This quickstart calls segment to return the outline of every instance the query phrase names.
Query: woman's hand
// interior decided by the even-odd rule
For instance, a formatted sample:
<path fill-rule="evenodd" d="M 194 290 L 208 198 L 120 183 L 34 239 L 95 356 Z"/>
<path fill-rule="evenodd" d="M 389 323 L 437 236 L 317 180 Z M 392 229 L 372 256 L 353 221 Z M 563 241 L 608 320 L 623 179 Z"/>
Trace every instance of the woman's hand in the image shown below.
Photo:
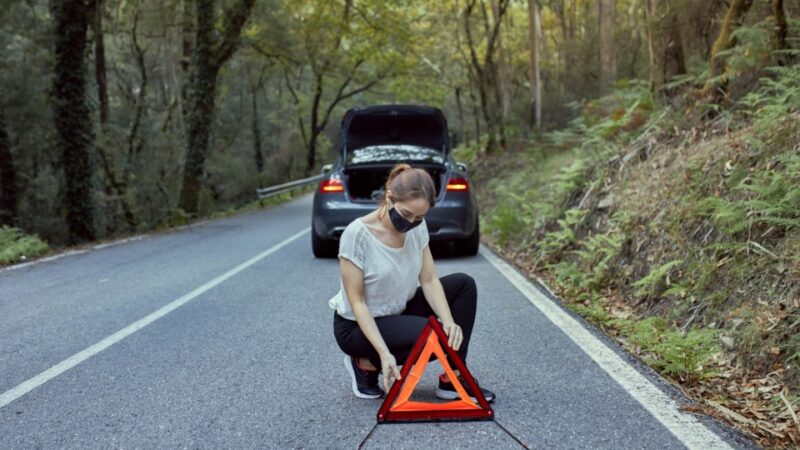
<path fill-rule="evenodd" d="M 460 346 L 463 341 L 463 332 L 460 326 L 453 322 L 443 323 L 443 328 L 445 333 L 448 337 L 448 344 L 453 350 L 458 351 Z"/>
<path fill-rule="evenodd" d="M 401 379 L 400 371 L 397 366 L 395 357 L 391 354 L 387 354 L 386 356 L 381 357 L 381 370 L 383 375 L 383 379 L 385 390 L 388 393 L 392 384 L 396 381 Z"/>

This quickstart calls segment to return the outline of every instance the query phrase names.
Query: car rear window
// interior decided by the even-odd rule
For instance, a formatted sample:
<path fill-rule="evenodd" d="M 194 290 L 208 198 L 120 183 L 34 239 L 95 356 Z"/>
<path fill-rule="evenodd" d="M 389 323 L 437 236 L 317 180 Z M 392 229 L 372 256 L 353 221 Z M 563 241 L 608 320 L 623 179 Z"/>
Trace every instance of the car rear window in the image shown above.
<path fill-rule="evenodd" d="M 405 162 L 422 162 L 444 164 L 444 159 L 440 150 L 410 145 L 380 145 L 376 146 L 365 147 L 354 150 L 348 150 L 346 165 L 352 165 L 382 163 Z"/>

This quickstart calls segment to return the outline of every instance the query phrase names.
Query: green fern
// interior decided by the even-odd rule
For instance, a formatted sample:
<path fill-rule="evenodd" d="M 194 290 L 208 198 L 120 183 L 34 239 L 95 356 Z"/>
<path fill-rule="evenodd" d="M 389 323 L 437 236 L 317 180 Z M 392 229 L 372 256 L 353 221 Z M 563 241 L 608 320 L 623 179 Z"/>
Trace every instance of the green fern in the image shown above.
<path fill-rule="evenodd" d="M 655 289 L 672 269 L 683 264 L 683 260 L 674 260 L 663 264 L 650 272 L 648 275 L 634 283 L 633 286 L 637 288 L 634 294 L 639 297 L 649 297 L 655 295 Z"/>
<path fill-rule="evenodd" d="M 760 137 L 768 138 L 771 132 L 790 117 L 791 113 L 800 111 L 800 65 L 796 65 L 769 67 L 764 70 L 774 75 L 770 77 L 761 77 L 759 89 L 749 93 L 742 98 L 739 103 L 747 108 L 755 120 L 756 134 Z M 800 51 L 793 50 L 786 52 L 800 57 Z"/>
<path fill-rule="evenodd" d="M 620 322 L 620 330 L 627 338 L 629 343 L 645 351 L 650 352 L 660 341 L 661 337 L 667 329 L 667 323 L 662 317 L 653 316 L 639 321 L 628 321 Z"/>
<path fill-rule="evenodd" d="M 715 226 L 730 236 L 735 235 L 758 225 L 773 226 L 783 231 L 787 231 L 800 227 L 800 155 L 794 153 L 784 155 L 778 160 L 785 170 L 767 170 L 755 173 L 752 177 L 743 178 L 733 189 L 734 193 L 744 194 L 746 198 L 729 200 L 710 196 L 700 201 L 694 209 L 697 214 L 711 219 Z"/>
<path fill-rule="evenodd" d="M 591 322 L 599 326 L 604 327 L 613 324 L 613 320 L 607 311 L 603 301 L 601 297 L 596 295 L 586 302 L 589 304 L 569 304 L 568 306 L 574 311 L 587 319 Z"/>
<path fill-rule="evenodd" d="M 660 369 L 665 373 L 691 382 L 710 377 L 715 375 L 715 371 L 705 368 L 712 356 L 720 351 L 716 341 L 718 331 L 711 329 L 697 329 L 688 331 L 685 335 L 675 331 L 669 331 L 665 333 L 660 342 L 651 348 L 656 358 L 646 358 L 646 362 Z"/>
<path fill-rule="evenodd" d="M 577 209 L 570 209 L 565 212 L 564 218 L 557 220 L 559 226 L 559 230 L 546 233 L 544 237 L 539 243 L 540 254 L 545 258 L 558 256 L 566 247 L 576 241 L 576 237 L 573 228 L 582 221 L 587 213 L 587 210 Z"/>
<path fill-rule="evenodd" d="M 548 269 L 553 270 L 557 284 L 561 287 L 574 287 L 579 285 L 582 278 L 582 271 L 575 262 L 565 261 L 561 261 L 555 264 L 547 265 Z"/>
<path fill-rule="evenodd" d="M 588 177 L 589 162 L 583 158 L 576 158 L 572 164 L 560 170 L 556 176 L 552 187 L 553 197 L 555 201 L 563 204 L 574 192 L 584 185 L 585 181 Z"/>
<path fill-rule="evenodd" d="M 583 243 L 583 248 L 575 251 L 581 260 L 581 265 L 588 270 L 583 277 L 582 286 L 594 289 L 602 287 L 606 280 L 610 263 L 616 257 L 621 247 L 625 236 L 620 233 L 612 234 L 600 234 L 592 236 Z"/>
<path fill-rule="evenodd" d="M 708 250 L 726 252 L 740 252 L 748 248 L 747 242 L 729 241 L 723 242 L 718 242 L 706 245 L 704 249 Z"/>

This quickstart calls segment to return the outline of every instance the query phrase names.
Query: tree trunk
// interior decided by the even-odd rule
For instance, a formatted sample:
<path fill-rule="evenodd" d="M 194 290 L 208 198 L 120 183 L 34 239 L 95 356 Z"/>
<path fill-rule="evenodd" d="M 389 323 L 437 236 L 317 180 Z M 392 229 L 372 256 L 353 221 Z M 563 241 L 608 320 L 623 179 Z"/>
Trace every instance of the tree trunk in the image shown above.
<path fill-rule="evenodd" d="M 187 133 L 186 127 L 189 102 L 188 98 L 189 92 L 189 80 L 194 38 L 193 33 L 195 28 L 194 5 L 194 0 L 182 0 L 183 15 L 181 28 L 182 50 L 180 62 L 181 72 L 181 94 L 180 98 L 182 119 L 184 126 L 184 133 Z"/>
<path fill-rule="evenodd" d="M 186 212 L 192 214 L 197 212 L 199 195 L 207 150 L 209 145 L 211 128 L 214 113 L 217 71 L 213 66 L 213 50 L 214 0 L 195 0 L 196 12 L 196 27 L 194 48 L 188 85 L 187 112 L 187 150 L 180 201 L 180 207 Z"/>
<path fill-rule="evenodd" d="M 658 96 L 661 92 L 662 86 L 676 76 L 686 73 L 686 63 L 676 9 L 670 4 L 671 0 L 646 0 L 645 4 L 650 72 L 650 88 L 654 95 Z"/>
<path fill-rule="evenodd" d="M 656 32 L 655 34 L 656 22 L 655 15 L 657 7 L 657 0 L 645 0 L 645 4 L 644 8 L 647 37 L 650 86 L 650 91 L 655 95 L 660 89 L 661 85 L 659 75 L 660 71 L 657 57 L 656 42 Z"/>
<path fill-rule="evenodd" d="M 469 94 L 471 102 L 472 108 L 472 113 L 474 121 L 475 133 L 475 139 L 476 145 L 480 145 L 481 130 L 480 121 L 480 112 L 478 99 L 476 97 L 472 88 L 469 88 Z M 474 85 L 472 82 L 469 84 Z"/>
<path fill-rule="evenodd" d="M 106 153 L 102 146 L 97 146 L 95 149 L 102 169 L 106 177 L 105 194 L 110 197 L 114 196 L 118 197 L 122 208 L 123 216 L 130 232 L 136 229 L 137 223 L 131 207 L 126 197 L 129 171 L 126 169 L 123 176 L 124 182 L 117 177 L 115 168 L 111 159 Z"/>
<path fill-rule="evenodd" d="M 599 32 L 598 39 L 599 63 L 600 75 L 599 79 L 600 83 L 600 92 L 605 93 L 609 92 L 616 78 L 617 73 L 614 38 L 615 26 L 615 0 L 598 0 L 598 28 Z"/>
<path fill-rule="evenodd" d="M 135 106 L 134 117 L 131 124 L 128 137 L 128 157 L 132 162 L 139 154 L 144 144 L 143 140 L 138 136 L 142 118 L 145 110 L 148 85 L 148 79 L 145 61 L 145 52 L 139 44 L 137 34 L 139 19 L 139 11 L 137 10 L 134 16 L 134 22 L 131 31 L 131 41 L 137 66 L 140 73 L 140 84 L 138 93 L 136 97 Z"/>
<path fill-rule="evenodd" d="M 529 50 L 530 54 L 529 65 L 529 71 L 530 91 L 531 91 L 529 124 L 537 129 L 541 129 L 541 77 L 539 57 L 539 30 L 540 26 L 539 7 L 537 0 L 528 0 Z"/>
<path fill-rule="evenodd" d="M 553 3 L 556 10 L 555 12 L 559 19 L 559 23 L 561 32 L 561 48 L 556 50 L 559 56 L 559 59 L 561 63 L 561 67 L 567 68 L 572 67 L 570 58 L 572 54 L 564 49 L 569 48 L 570 40 L 570 33 L 569 24 L 567 16 L 565 0 L 560 0 Z"/>
<path fill-rule="evenodd" d="M 497 69 L 496 73 L 497 77 L 497 87 L 499 94 L 500 110 L 501 116 L 504 120 L 507 116 L 510 108 L 510 79 L 507 61 L 502 39 L 502 31 L 498 31 L 496 41 L 496 62 Z M 499 9 L 498 0 L 491 0 L 492 17 L 497 26 L 501 28 L 502 17 Z"/>
<path fill-rule="evenodd" d="M 262 149 L 260 124 L 257 102 L 257 89 L 253 89 L 252 96 L 252 127 L 254 150 L 254 156 L 257 170 L 260 175 L 264 169 L 264 158 Z"/>
<path fill-rule="evenodd" d="M 4 117 L 0 114 L 0 225 L 14 226 L 17 213 L 17 201 L 18 195 L 16 181 L 16 170 L 13 155 L 11 149 L 11 143 L 5 127 Z"/>
<path fill-rule="evenodd" d="M 221 67 L 233 54 L 238 44 L 240 32 L 252 9 L 254 0 L 241 0 L 226 10 L 223 29 L 219 32 L 215 30 L 214 16 L 215 0 L 195 0 L 195 11 L 196 15 L 194 48 L 190 72 L 187 115 L 187 153 L 185 162 L 179 206 L 187 213 L 194 214 L 198 212 L 198 202 L 202 179 L 205 169 L 205 161 L 209 146 L 215 108 L 215 98 L 217 83 L 217 76 Z M 214 39 L 215 32 L 220 34 L 220 40 Z"/>
<path fill-rule="evenodd" d="M 787 54 L 781 52 L 788 49 L 789 47 L 787 40 L 788 32 L 788 28 L 784 4 L 783 0 L 772 0 L 772 15 L 774 23 L 773 39 L 773 47 L 775 63 L 782 66 L 787 64 L 789 58 Z"/>
<path fill-rule="evenodd" d="M 509 2 L 501 0 L 498 6 L 498 19 L 491 27 L 486 23 L 488 19 L 484 16 L 484 23 L 487 33 L 487 44 L 483 61 L 479 61 L 475 43 L 472 36 L 470 21 L 471 15 L 475 6 L 475 1 L 473 0 L 467 4 L 463 16 L 466 37 L 470 54 L 471 70 L 474 74 L 474 80 L 478 89 L 481 109 L 486 125 L 488 138 L 485 150 L 486 154 L 492 153 L 498 146 L 498 137 L 503 148 L 506 144 L 502 118 L 500 111 L 500 97 L 496 77 L 495 64 L 493 59 L 497 37 L 502 18 L 507 10 Z M 490 88 L 494 88 L 495 102 L 490 97 Z"/>
<path fill-rule="evenodd" d="M 719 57 L 720 53 L 729 49 L 735 45 L 735 40 L 732 36 L 733 31 L 742 24 L 744 17 L 752 5 L 753 0 L 731 0 L 728 10 L 725 16 L 718 36 L 713 45 L 710 57 L 709 68 L 709 76 L 704 89 L 707 95 L 715 97 L 725 92 L 727 87 L 726 70 L 726 64 L 724 58 Z"/>
<path fill-rule="evenodd" d="M 71 243 L 95 239 L 93 214 L 91 180 L 93 172 L 91 153 L 92 138 L 91 133 L 90 113 L 86 97 L 84 56 L 86 51 L 89 8 L 84 0 L 54 0 L 52 4 L 53 21 L 55 25 L 54 112 L 56 135 L 56 146 L 62 156 L 66 182 L 64 198 L 67 211 L 67 222 Z"/>
<path fill-rule="evenodd" d="M 315 89 L 312 103 L 309 142 L 306 158 L 306 175 L 310 174 L 316 163 L 316 145 L 318 136 L 321 131 L 319 128 L 319 110 L 323 89 L 322 83 L 323 83 L 322 75 L 315 75 Z"/>
<path fill-rule="evenodd" d="M 94 14 L 93 26 L 95 49 L 95 75 L 98 92 L 98 99 L 101 125 L 105 125 L 109 117 L 109 100 L 107 87 L 106 66 L 104 43 L 104 34 L 102 24 L 103 5 L 102 0 L 89 0 L 94 2 L 93 10 Z"/>
<path fill-rule="evenodd" d="M 459 124 L 459 134 L 458 139 L 466 144 L 469 141 L 466 130 L 466 125 L 464 120 L 463 103 L 461 97 L 461 87 L 455 87 L 455 96 L 457 108 Z"/>

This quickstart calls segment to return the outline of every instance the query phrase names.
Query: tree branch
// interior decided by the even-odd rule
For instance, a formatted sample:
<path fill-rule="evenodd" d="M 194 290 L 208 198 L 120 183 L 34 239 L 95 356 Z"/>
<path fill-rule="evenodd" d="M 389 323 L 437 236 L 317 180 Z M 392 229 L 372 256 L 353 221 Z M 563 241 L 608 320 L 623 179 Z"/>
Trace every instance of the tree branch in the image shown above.
<path fill-rule="evenodd" d="M 251 42 L 249 45 L 249 47 L 259 54 L 270 60 L 276 60 L 284 64 L 287 62 L 297 65 L 301 64 L 299 60 L 295 59 L 290 56 L 279 52 L 273 53 L 261 47 L 256 44 Z"/>
<path fill-rule="evenodd" d="M 221 68 L 224 63 L 232 56 L 240 40 L 241 31 L 250 14 L 250 12 L 256 0 L 239 0 L 224 12 L 224 24 L 222 36 L 214 53 L 213 63 L 217 69 Z"/>
<path fill-rule="evenodd" d="M 294 99 L 296 107 L 299 107 L 300 101 L 299 97 L 296 91 L 292 85 L 289 76 L 287 68 L 284 68 L 284 74 L 287 86 L 291 94 Z M 297 116 L 298 123 L 303 141 L 304 147 L 308 148 L 308 139 L 305 130 L 305 126 L 301 115 L 297 111 L 295 107 Z"/>
<path fill-rule="evenodd" d="M 320 122 L 319 126 L 320 130 L 324 129 L 328 122 L 333 110 L 340 102 L 360 93 L 368 90 L 388 76 L 389 71 L 378 74 L 374 79 L 362 86 L 354 89 L 346 93 L 343 92 L 352 80 L 352 76 L 349 76 L 341 86 L 340 86 L 334 99 L 329 105 L 324 115 L 324 119 Z M 360 59 L 353 67 L 353 73 L 365 61 Z"/>

